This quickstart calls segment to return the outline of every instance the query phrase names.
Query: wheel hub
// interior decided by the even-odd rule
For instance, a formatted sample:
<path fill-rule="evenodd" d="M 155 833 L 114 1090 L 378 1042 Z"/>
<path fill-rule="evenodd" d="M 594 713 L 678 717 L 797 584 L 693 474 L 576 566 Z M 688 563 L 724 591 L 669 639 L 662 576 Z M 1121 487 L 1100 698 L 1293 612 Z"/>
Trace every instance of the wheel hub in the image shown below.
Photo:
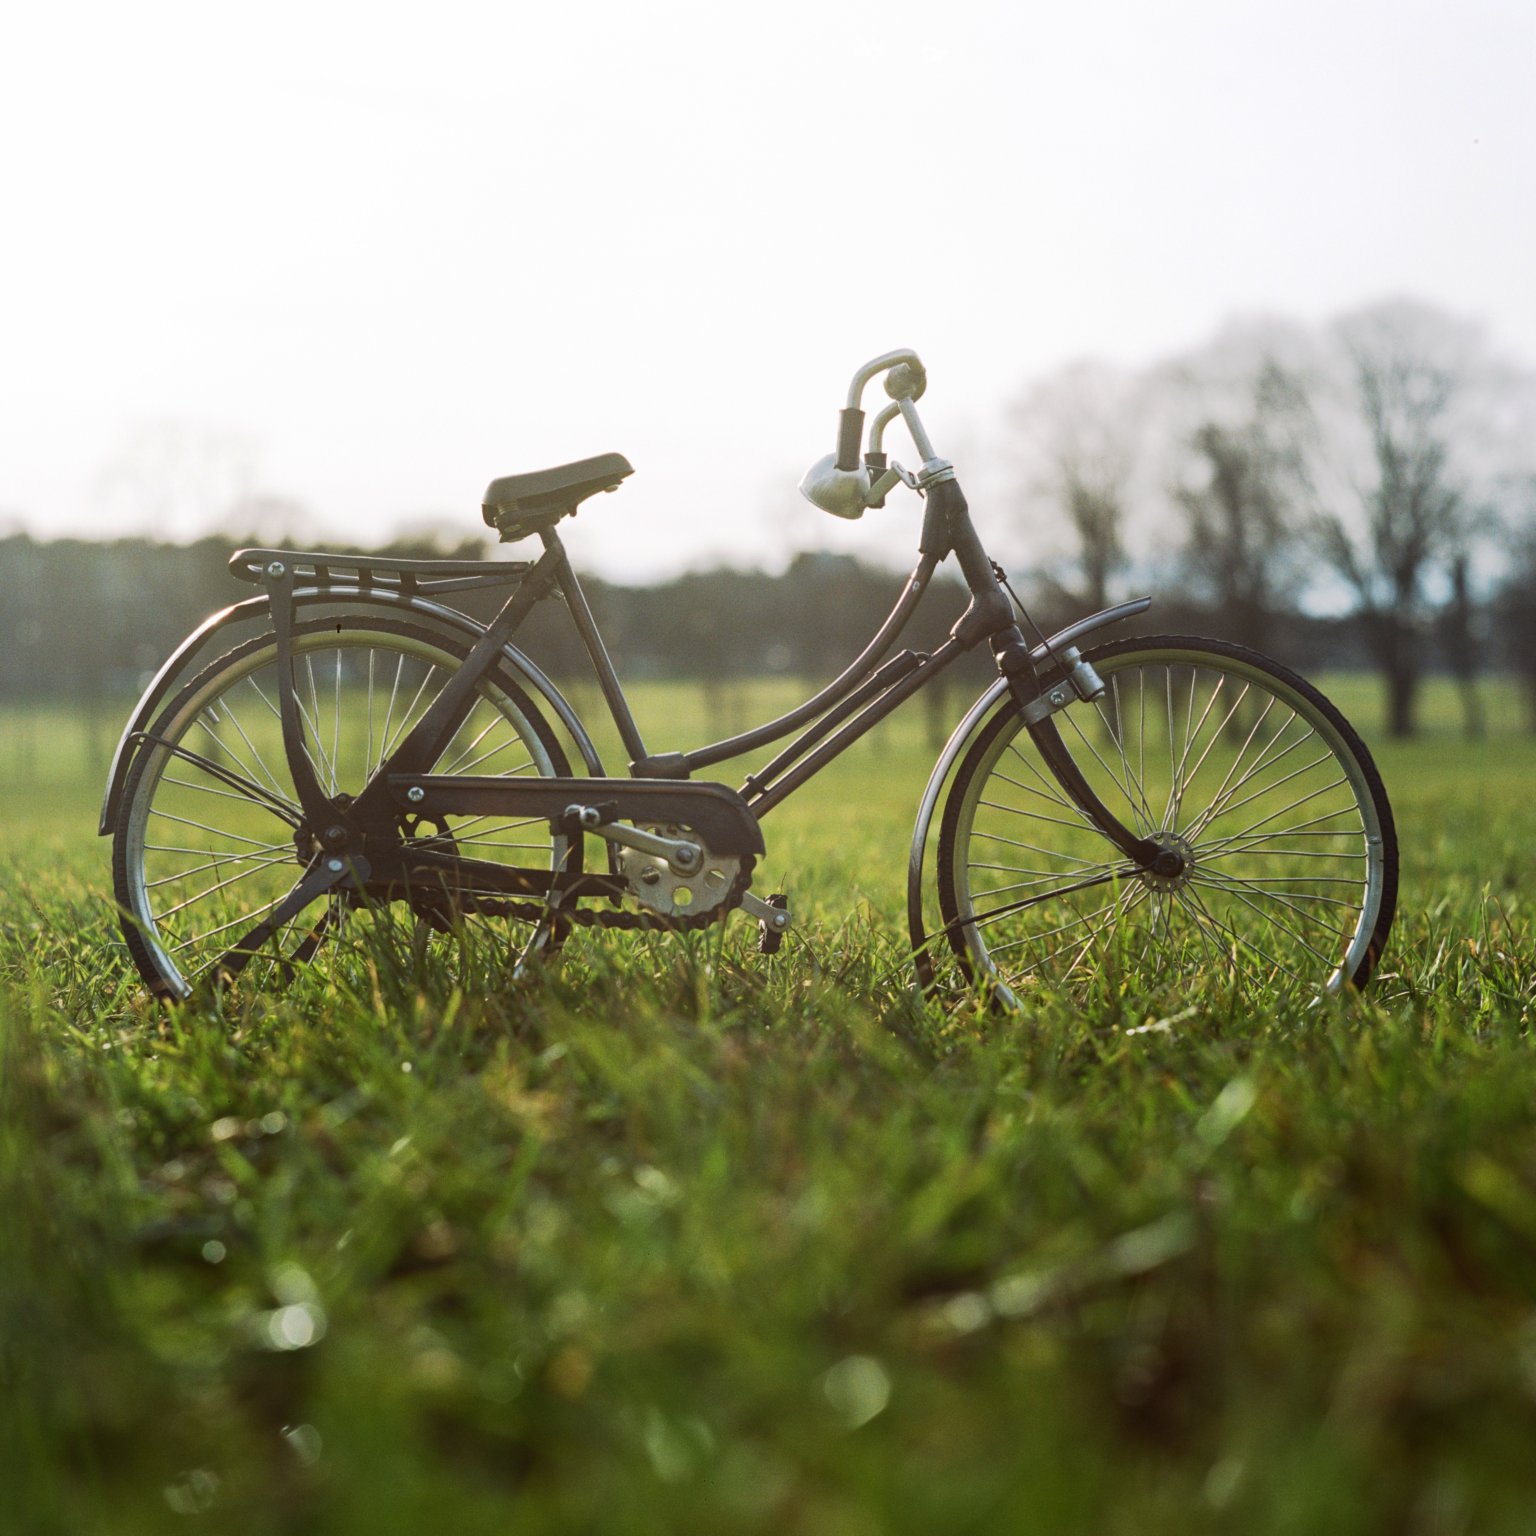
<path fill-rule="evenodd" d="M 1150 834 L 1148 840 L 1157 846 L 1160 850 L 1152 865 L 1139 871 L 1144 882 L 1154 890 L 1171 891 L 1181 889 L 1190 882 L 1195 866 L 1194 848 L 1186 838 L 1172 831 L 1157 831 Z"/>

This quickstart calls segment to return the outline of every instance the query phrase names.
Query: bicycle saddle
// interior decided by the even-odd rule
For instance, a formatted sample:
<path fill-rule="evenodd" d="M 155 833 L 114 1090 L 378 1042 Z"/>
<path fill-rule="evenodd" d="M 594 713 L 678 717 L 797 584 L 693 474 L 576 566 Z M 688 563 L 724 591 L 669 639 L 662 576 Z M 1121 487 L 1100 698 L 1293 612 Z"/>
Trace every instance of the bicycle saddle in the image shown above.
<path fill-rule="evenodd" d="M 575 512 L 579 503 L 598 492 L 614 490 L 634 470 L 622 454 L 609 453 L 540 471 L 494 479 L 483 496 L 483 518 L 487 525 L 497 529 L 503 542 L 518 540 Z"/>

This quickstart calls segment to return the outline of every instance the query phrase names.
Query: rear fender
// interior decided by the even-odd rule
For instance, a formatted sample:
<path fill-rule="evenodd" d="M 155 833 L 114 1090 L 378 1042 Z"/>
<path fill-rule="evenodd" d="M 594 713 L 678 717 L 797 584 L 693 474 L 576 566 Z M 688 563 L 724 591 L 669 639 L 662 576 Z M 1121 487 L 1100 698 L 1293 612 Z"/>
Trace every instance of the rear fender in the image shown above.
<path fill-rule="evenodd" d="M 107 836 L 113 831 L 126 780 L 141 736 L 164 702 L 215 637 L 232 625 L 261 620 L 270 612 L 270 598 L 262 596 L 240 602 L 211 615 L 182 641 L 144 690 L 122 732 L 113 755 L 98 826 L 98 835 Z M 293 600 L 297 610 L 318 605 L 365 608 L 421 618 L 473 646 L 486 628 L 459 611 L 414 594 L 331 587 L 310 587 L 296 590 Z M 568 701 L 543 671 L 523 653 L 509 644 L 502 649 L 505 661 L 534 696 L 546 705 L 574 742 L 588 774 L 602 776 L 605 771 L 596 747 Z"/>

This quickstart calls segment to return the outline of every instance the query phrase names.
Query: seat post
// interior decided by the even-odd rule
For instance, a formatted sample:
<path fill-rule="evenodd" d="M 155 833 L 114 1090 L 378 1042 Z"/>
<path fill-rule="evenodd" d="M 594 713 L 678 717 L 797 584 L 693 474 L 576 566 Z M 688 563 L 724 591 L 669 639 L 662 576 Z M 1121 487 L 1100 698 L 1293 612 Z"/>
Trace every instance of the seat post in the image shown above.
<path fill-rule="evenodd" d="M 648 754 L 608 652 L 582 588 L 555 527 L 551 525 L 538 531 L 546 551 L 556 556 L 555 584 L 565 598 L 574 623 L 589 657 L 608 708 L 631 762 L 646 758 Z"/>

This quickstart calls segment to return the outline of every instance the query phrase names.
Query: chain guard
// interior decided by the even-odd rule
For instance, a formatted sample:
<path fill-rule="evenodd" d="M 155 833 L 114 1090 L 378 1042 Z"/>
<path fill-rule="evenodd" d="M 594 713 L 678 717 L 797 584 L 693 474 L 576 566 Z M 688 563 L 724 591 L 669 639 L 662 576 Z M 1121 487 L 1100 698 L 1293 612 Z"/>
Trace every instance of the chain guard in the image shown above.
<path fill-rule="evenodd" d="M 631 897 L 650 909 L 641 912 L 602 907 L 558 906 L 554 916 L 559 925 L 627 931 L 687 932 L 704 930 L 738 907 L 751 885 L 756 856 L 706 857 L 702 870 L 690 878 L 678 876 L 652 855 L 614 846 L 616 871 L 629 879 Z M 551 908 L 547 902 L 471 895 L 460 907 L 482 917 L 515 919 L 536 923 L 551 918 Z M 668 884 L 669 912 L 648 900 L 651 889 L 637 878 L 641 868 L 658 864 Z M 676 890 L 685 886 L 692 891 L 710 891 L 721 883 L 706 881 L 711 871 L 719 871 L 725 887 L 707 906 L 694 903 L 681 910 L 675 901 Z M 431 915 L 419 913 L 435 927 L 441 907 Z M 679 835 L 679 828 L 667 827 L 664 835 Z M 450 905 L 453 899 L 444 893 L 439 899 Z"/>

